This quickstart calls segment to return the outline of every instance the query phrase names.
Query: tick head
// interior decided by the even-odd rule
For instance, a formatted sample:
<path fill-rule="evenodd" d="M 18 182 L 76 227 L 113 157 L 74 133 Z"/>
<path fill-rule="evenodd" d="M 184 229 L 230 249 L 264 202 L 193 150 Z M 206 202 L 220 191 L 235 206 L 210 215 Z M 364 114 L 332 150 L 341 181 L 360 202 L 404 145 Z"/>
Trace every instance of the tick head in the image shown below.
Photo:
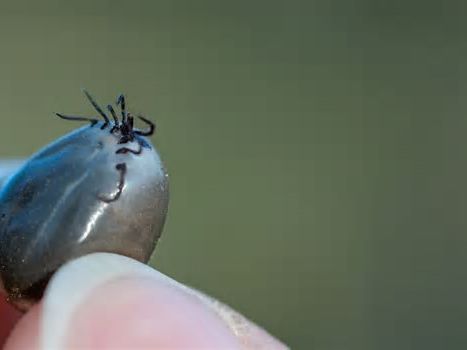
<path fill-rule="evenodd" d="M 119 122 L 117 117 L 114 125 L 110 131 L 112 134 L 118 134 L 119 138 L 118 144 L 122 144 L 134 141 L 135 137 L 134 122 L 134 118 L 130 113 L 124 115 L 126 116 Z"/>

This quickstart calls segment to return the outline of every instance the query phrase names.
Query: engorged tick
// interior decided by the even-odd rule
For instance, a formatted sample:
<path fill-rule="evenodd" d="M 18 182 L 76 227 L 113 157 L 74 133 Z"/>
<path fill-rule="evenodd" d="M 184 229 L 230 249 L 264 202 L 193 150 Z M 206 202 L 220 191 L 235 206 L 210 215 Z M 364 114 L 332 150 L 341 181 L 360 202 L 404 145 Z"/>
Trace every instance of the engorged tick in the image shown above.
<path fill-rule="evenodd" d="M 111 119 L 88 92 L 83 91 L 98 114 L 98 118 L 56 114 L 63 119 L 77 121 L 88 121 L 90 125 L 78 129 L 50 144 L 30 158 L 0 189 L 0 289 L 6 292 L 9 300 L 21 309 L 26 309 L 41 296 L 48 280 L 59 267 L 70 260 L 92 252 L 111 252 L 128 256 L 143 262 L 147 262 L 161 234 L 168 208 L 168 176 L 156 150 L 147 137 L 154 134 L 155 124 L 141 116 L 137 118 L 149 127 L 145 130 L 134 129 L 134 116 L 127 112 L 124 95 L 119 95 L 116 103 L 120 110 L 120 119 L 111 104 L 107 106 Z"/>

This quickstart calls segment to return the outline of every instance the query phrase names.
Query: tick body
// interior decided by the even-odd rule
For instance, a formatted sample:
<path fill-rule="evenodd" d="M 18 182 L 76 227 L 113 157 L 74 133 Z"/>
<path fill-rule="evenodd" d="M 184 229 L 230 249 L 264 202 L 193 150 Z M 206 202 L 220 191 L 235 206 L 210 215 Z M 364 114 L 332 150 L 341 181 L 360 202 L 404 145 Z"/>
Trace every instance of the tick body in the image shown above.
<path fill-rule="evenodd" d="M 0 274 L 2 286 L 11 301 L 21 308 L 25 308 L 40 297 L 51 275 L 64 263 L 74 258 L 93 252 L 112 252 L 128 256 L 143 262 L 147 262 L 161 234 L 168 208 L 168 178 L 167 173 L 155 148 L 145 136 L 154 132 L 154 125 L 146 119 L 142 118 L 150 127 L 143 131 L 133 129 L 133 117 L 126 112 L 124 98 L 120 96 L 118 103 L 121 108 L 121 118 L 117 117 L 112 107 L 108 107 L 113 122 L 86 92 L 89 99 L 99 113 L 107 117 L 100 121 L 92 118 L 72 117 L 59 114 L 63 119 L 88 120 L 90 124 L 60 138 L 37 153 L 12 176 L 0 191 Z"/>

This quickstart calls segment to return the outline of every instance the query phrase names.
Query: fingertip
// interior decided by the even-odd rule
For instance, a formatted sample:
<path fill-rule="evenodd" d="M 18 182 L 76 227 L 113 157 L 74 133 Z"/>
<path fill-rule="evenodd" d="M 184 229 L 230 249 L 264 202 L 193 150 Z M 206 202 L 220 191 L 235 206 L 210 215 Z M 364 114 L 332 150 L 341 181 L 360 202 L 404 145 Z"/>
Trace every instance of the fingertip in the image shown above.
<path fill-rule="evenodd" d="M 104 349 L 127 348 L 167 348 L 176 349 L 199 348 L 213 348 L 232 349 L 241 347 L 239 342 L 229 329 L 215 313 L 205 308 L 202 303 L 183 292 L 170 286 L 151 279 L 134 277 L 117 280 L 108 283 L 95 290 L 91 299 L 75 311 L 71 319 L 72 325 L 66 337 L 66 348 L 95 348 Z"/>
<path fill-rule="evenodd" d="M 287 346 L 270 335 L 265 331 L 226 305 L 199 292 L 181 284 L 153 269 L 134 260 L 119 255 L 104 253 L 96 253 L 75 260 L 67 264 L 56 273 L 49 284 L 40 308 L 26 325 L 22 325 L 23 333 L 29 332 L 36 341 L 39 349 L 88 348 L 110 349 L 119 348 L 170 348 L 174 349 L 193 348 L 251 349 L 255 348 L 280 349 L 287 349 Z M 11 344 L 22 344 L 13 336 Z M 35 336 L 33 324 L 39 335 Z"/>
<path fill-rule="evenodd" d="M 41 330 L 41 348 L 49 350 L 68 348 L 136 348 L 140 347 L 153 348 L 239 348 L 239 342 L 229 328 L 215 312 L 205 306 L 201 300 L 186 292 L 180 284 L 164 275 L 134 260 L 114 254 L 97 253 L 70 262 L 57 272 L 51 281 L 44 296 Z"/>
<path fill-rule="evenodd" d="M 41 316 L 41 310 L 42 308 L 40 304 L 37 304 L 30 309 L 18 322 L 8 338 L 4 346 L 3 350 L 14 350 L 35 349 L 39 349 L 39 324 Z"/>
<path fill-rule="evenodd" d="M 7 302 L 5 298 L 0 296 L 0 348 L 2 347 L 14 326 L 22 316 L 22 313 L 17 310 L 11 305 Z"/>

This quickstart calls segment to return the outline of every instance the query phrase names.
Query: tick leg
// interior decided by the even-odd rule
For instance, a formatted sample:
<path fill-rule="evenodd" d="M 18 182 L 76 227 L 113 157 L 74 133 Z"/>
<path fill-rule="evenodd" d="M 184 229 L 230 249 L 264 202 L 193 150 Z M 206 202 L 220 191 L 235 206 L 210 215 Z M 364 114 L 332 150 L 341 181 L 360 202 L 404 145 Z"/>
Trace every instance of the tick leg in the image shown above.
<path fill-rule="evenodd" d="M 139 150 L 134 150 L 124 147 L 119 149 L 114 153 L 119 154 L 123 154 L 130 153 L 138 155 L 142 153 L 142 147 L 140 143 L 138 143 L 139 148 L 137 149 Z"/>
<path fill-rule="evenodd" d="M 115 125 L 116 127 L 119 123 L 119 122 L 115 112 L 112 106 L 112 105 L 108 104 L 110 105 L 107 105 L 107 108 L 111 114 L 113 118 Z"/>
<path fill-rule="evenodd" d="M 91 126 L 94 126 L 99 121 L 96 119 L 83 117 L 77 116 L 72 116 L 64 115 L 60 113 L 55 113 L 56 115 L 62 119 L 74 121 L 87 121 L 91 123 Z"/>
<path fill-rule="evenodd" d="M 149 129 L 144 131 L 142 130 L 135 130 L 134 133 L 138 135 L 145 136 L 150 136 L 154 134 L 155 128 L 156 128 L 154 123 L 151 121 L 141 116 L 138 116 L 139 120 L 140 119 L 148 125 L 149 125 Z"/>
<path fill-rule="evenodd" d="M 94 99 L 87 91 L 88 90 L 82 89 L 83 92 L 89 101 L 93 106 L 98 113 L 103 117 L 104 121 L 104 123 L 101 129 L 105 129 L 109 123 L 110 121 L 106 114 L 104 112 Z"/>
<path fill-rule="evenodd" d="M 125 163 L 120 163 L 116 165 L 116 169 L 119 171 L 120 175 L 119 181 L 117 187 L 117 192 L 113 195 L 109 197 L 101 196 L 103 195 L 98 195 L 98 198 L 102 201 L 108 203 L 114 202 L 114 201 L 118 200 L 122 193 L 125 182 L 125 177 L 127 168 Z"/>
<path fill-rule="evenodd" d="M 116 105 L 120 105 L 121 109 L 122 121 L 122 123 L 125 123 L 126 121 L 126 111 L 125 98 L 123 94 L 121 94 L 117 99 Z"/>

